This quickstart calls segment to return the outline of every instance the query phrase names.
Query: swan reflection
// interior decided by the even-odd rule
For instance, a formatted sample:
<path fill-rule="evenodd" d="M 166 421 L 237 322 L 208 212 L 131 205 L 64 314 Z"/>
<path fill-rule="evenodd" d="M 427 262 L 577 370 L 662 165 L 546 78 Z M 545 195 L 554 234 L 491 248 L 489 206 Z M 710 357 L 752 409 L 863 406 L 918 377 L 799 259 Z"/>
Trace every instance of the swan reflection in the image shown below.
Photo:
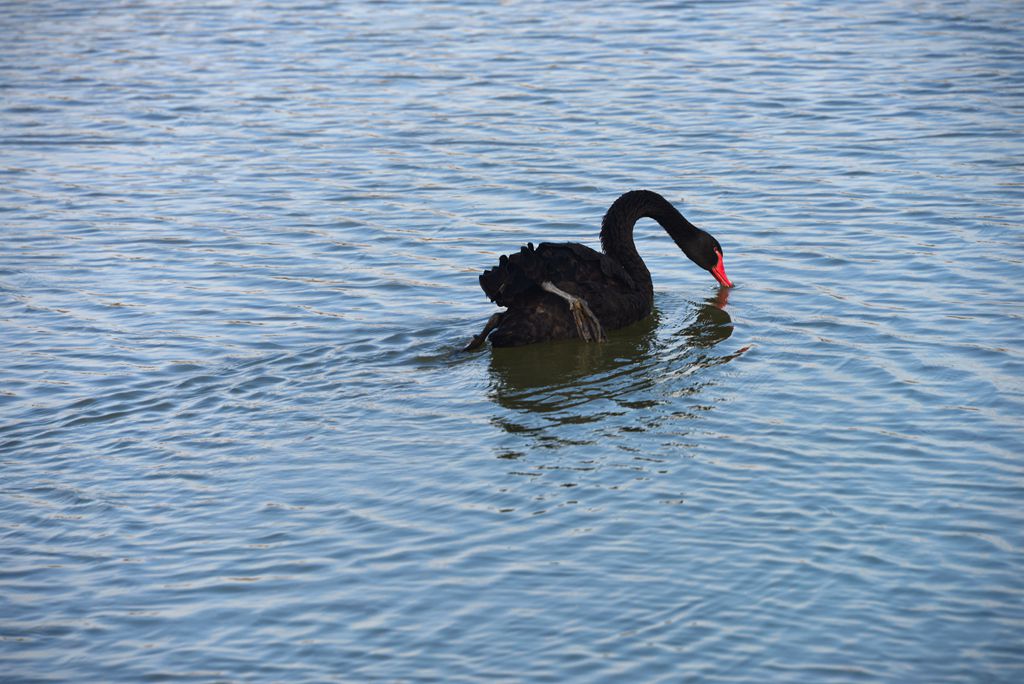
<path fill-rule="evenodd" d="M 508 349 L 493 349 L 490 357 L 491 399 L 499 405 L 515 413 L 495 420 L 508 432 L 528 432 L 552 424 L 591 423 L 630 409 L 655 407 L 682 394 L 698 391 L 706 381 L 698 370 L 730 361 L 745 350 L 722 355 L 715 348 L 732 335 L 732 319 L 726 310 L 729 289 L 722 287 L 715 296 L 701 302 L 689 302 L 683 322 L 673 331 L 665 313 L 656 305 L 652 315 L 633 325 L 613 332 L 606 343 L 595 344 L 572 340 Z M 542 425 L 527 424 L 531 418 L 544 417 Z"/>

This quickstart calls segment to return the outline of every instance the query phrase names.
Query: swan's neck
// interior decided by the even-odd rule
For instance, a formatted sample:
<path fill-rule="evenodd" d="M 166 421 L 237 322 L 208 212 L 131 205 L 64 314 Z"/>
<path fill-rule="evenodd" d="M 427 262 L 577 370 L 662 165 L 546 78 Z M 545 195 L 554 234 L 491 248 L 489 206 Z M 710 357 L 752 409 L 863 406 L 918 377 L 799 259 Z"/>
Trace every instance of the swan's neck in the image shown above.
<path fill-rule="evenodd" d="M 644 190 L 638 190 L 625 193 L 611 205 L 603 220 L 600 238 L 604 253 L 618 261 L 638 286 L 648 293 L 653 294 L 651 275 L 636 248 L 633 236 L 634 224 L 641 218 L 648 217 L 658 222 L 681 248 L 700 231 L 683 217 L 670 203 L 657 193 Z"/>

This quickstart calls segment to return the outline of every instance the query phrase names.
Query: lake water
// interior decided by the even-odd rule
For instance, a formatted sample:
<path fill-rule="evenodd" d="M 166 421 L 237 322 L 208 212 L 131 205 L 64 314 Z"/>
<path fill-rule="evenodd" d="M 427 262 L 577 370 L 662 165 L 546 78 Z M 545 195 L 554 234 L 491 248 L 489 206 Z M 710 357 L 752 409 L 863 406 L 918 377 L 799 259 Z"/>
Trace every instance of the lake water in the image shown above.
<path fill-rule="evenodd" d="M 32 2 L 0 6 L 0 503 L 0 663 L 5 681 L 567 682 L 1020 682 L 1024 676 L 1024 16 L 1019 2 L 502 2 L 187 3 Z M 568 342 L 459 353 L 495 309 L 479 289 L 476 274 L 527 241 L 575 240 L 596 246 L 602 212 L 624 190 L 657 189 L 724 244 L 733 290 L 721 290 L 648 219 L 637 225 L 638 244 L 655 278 L 655 314 L 602 344 Z"/>

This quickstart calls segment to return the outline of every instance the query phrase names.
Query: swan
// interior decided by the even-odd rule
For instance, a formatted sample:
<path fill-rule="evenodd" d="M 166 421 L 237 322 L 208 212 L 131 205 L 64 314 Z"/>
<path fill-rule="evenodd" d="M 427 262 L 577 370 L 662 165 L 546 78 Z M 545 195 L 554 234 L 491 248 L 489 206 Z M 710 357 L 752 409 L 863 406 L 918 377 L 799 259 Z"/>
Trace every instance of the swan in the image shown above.
<path fill-rule="evenodd" d="M 634 243 L 633 231 L 636 221 L 644 217 L 652 218 L 662 226 L 691 261 L 709 272 L 724 287 L 734 286 L 725 273 L 722 247 L 713 236 L 691 224 L 664 196 L 649 190 L 634 190 L 621 195 L 610 207 L 603 218 L 600 236 L 603 253 L 578 243 L 529 243 L 514 254 L 501 256 L 498 265 L 483 272 L 479 278 L 481 288 L 490 299 L 505 310 L 491 315 L 481 332 L 466 345 L 464 352 L 476 349 L 489 339 L 494 347 L 518 346 L 549 340 L 579 338 L 589 342 L 606 340 L 606 331 L 623 327 L 650 315 L 653 303 L 653 286 L 651 276 Z"/>

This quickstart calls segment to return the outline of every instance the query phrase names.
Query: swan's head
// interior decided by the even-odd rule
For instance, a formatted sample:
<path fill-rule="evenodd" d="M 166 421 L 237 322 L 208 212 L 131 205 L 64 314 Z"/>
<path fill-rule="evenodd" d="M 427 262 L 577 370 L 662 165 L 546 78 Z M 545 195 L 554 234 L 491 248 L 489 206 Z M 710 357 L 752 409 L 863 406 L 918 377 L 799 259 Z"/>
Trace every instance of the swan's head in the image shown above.
<path fill-rule="evenodd" d="M 699 266 L 711 273 L 714 278 L 724 287 L 733 287 L 733 283 L 727 277 L 724 266 L 724 260 L 722 247 L 714 237 L 705 231 L 698 229 L 698 233 L 683 247 L 684 251 L 691 260 Z"/>

